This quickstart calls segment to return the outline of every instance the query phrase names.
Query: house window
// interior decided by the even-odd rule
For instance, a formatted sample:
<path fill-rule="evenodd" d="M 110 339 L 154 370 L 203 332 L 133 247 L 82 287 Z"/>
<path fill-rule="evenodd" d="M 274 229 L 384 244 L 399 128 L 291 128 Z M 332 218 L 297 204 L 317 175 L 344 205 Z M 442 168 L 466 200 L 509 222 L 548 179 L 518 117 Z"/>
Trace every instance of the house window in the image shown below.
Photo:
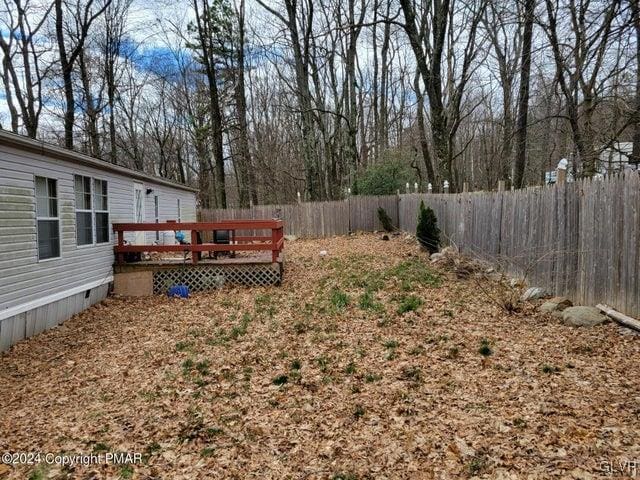
<path fill-rule="evenodd" d="M 76 223 L 76 232 L 77 246 L 103 243 L 110 242 L 108 200 L 108 185 L 106 181 L 92 178 L 87 176 L 76 175 L 74 179 Z"/>
<path fill-rule="evenodd" d="M 156 194 L 154 197 L 154 213 L 155 223 L 159 223 L 159 198 Z M 161 232 L 157 231 L 155 233 L 155 237 L 156 241 L 159 241 L 160 237 L 160 233 Z"/>
<path fill-rule="evenodd" d="M 38 256 L 39 260 L 60 257 L 60 228 L 58 210 L 57 187 L 57 180 L 43 177 L 36 177 L 36 207 L 38 250 Z"/>
<path fill-rule="evenodd" d="M 76 228 L 77 245 L 87 245 L 93 243 L 93 220 L 92 203 L 91 199 L 92 187 L 91 177 L 87 177 L 78 175 L 74 176 L 75 194 Z"/>
<path fill-rule="evenodd" d="M 97 179 L 94 179 L 94 208 L 96 231 L 96 243 L 106 243 L 110 241 L 109 230 L 108 194 L 108 186 L 106 181 Z"/>

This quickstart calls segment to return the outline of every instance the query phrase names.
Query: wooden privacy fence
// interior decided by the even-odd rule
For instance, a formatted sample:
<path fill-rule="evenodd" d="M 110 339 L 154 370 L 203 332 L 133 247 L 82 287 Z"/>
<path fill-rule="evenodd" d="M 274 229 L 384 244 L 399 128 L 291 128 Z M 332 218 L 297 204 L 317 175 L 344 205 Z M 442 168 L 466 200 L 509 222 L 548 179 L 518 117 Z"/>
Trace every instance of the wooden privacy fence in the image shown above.
<path fill-rule="evenodd" d="M 239 219 L 270 219 L 277 217 L 284 220 L 285 235 L 294 235 L 302 237 L 323 237 L 337 235 L 344 235 L 354 231 L 372 231 L 382 229 L 378 222 L 377 211 L 378 207 L 383 207 L 391 217 L 395 225 L 399 225 L 398 204 L 398 195 L 389 196 L 355 196 L 343 201 L 313 202 L 307 203 L 276 205 L 261 205 L 246 209 L 226 209 L 202 210 L 198 211 L 199 221 L 210 222 Z"/>
<path fill-rule="evenodd" d="M 577 182 L 505 192 L 478 192 L 454 194 L 413 194 L 373 197 L 355 196 L 343 201 L 261 206 L 245 209 L 209 210 L 200 212 L 201 221 L 215 221 L 239 218 L 269 219 L 278 216 L 285 221 L 285 234 L 306 237 L 316 237 L 346 234 L 351 231 L 382 230 L 377 218 L 377 208 L 382 206 L 401 230 L 415 234 L 418 207 L 421 199 L 434 210 L 446 241 L 454 244 L 462 251 L 499 264 L 514 276 L 526 276 L 528 283 L 544 287 L 557 294 L 566 295 L 581 304 L 605 303 L 632 316 L 640 317 L 640 173 L 627 171 L 624 175 L 610 176 L 598 180 L 586 179 Z"/>

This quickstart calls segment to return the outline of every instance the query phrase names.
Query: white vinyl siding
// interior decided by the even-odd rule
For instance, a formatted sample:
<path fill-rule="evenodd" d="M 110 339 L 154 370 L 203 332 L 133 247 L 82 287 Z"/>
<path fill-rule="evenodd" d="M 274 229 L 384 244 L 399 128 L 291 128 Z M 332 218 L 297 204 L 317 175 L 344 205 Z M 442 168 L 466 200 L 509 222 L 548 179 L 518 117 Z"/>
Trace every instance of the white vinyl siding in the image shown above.
<path fill-rule="evenodd" d="M 27 151 L 11 146 L 0 144 L 0 272 L 0 311 L 83 285 L 96 283 L 111 278 L 114 261 L 112 223 L 130 223 L 133 217 L 134 187 L 135 177 L 97 168 L 93 166 L 49 158 L 45 155 Z M 76 244 L 75 175 L 105 180 L 108 185 L 108 205 L 110 242 L 88 245 L 78 248 Z M 57 179 L 57 198 L 60 238 L 60 257 L 38 262 L 38 251 L 35 182 L 35 176 Z M 181 198 L 182 218 L 195 221 L 196 215 L 195 192 L 155 183 L 150 179 L 141 181 L 159 196 L 160 222 L 176 218 L 176 198 Z M 144 222 L 154 222 L 153 195 L 143 195 L 146 205 Z M 131 239 L 133 235 L 127 234 L 125 238 Z"/>

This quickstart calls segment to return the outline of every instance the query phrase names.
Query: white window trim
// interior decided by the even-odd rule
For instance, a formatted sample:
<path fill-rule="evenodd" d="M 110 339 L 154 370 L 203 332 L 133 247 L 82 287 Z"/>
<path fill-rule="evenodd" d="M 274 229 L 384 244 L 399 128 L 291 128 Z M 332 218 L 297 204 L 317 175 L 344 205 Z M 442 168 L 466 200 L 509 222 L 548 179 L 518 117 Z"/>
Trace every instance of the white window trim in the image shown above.
<path fill-rule="evenodd" d="M 62 224 L 60 216 L 59 185 L 59 179 L 56 177 L 48 177 L 40 175 L 33 175 L 34 193 L 34 199 L 36 203 L 35 208 L 36 243 L 35 250 L 36 248 L 37 263 L 45 263 L 62 259 L 63 254 L 62 233 Z M 58 220 L 58 231 L 59 255 L 55 257 L 40 259 L 38 229 L 38 220 Z M 58 214 L 58 217 L 39 217 L 37 211 L 37 177 L 55 180 L 56 182 L 56 210 Z"/>
<path fill-rule="evenodd" d="M 112 243 L 111 232 L 109 228 L 110 212 L 110 203 L 109 186 L 110 182 L 106 180 L 99 178 L 92 178 L 92 189 L 94 186 L 96 180 L 106 183 L 107 189 L 107 210 L 99 210 L 95 209 L 95 188 L 92 192 L 93 225 L 93 239 L 95 245 L 103 245 Z M 102 242 L 97 242 L 97 228 L 96 213 L 106 213 L 108 221 L 107 222 L 107 240 Z"/>
<path fill-rule="evenodd" d="M 92 209 L 79 209 L 77 203 L 76 192 L 75 188 L 76 188 L 75 178 L 78 176 L 83 178 L 83 189 L 84 187 L 84 178 L 90 178 L 90 195 L 91 207 L 93 207 L 93 180 L 91 176 L 85 175 L 78 173 L 79 174 L 74 174 L 73 179 L 74 203 L 74 211 L 75 233 L 75 238 L 76 248 L 82 249 L 83 248 L 89 248 L 94 246 L 94 238 L 95 240 L 93 221 L 93 216 Z M 92 217 L 92 238 L 90 243 L 82 244 L 78 244 L 78 227 L 77 214 L 78 212 L 85 213 L 90 213 Z M 84 196 L 84 189 L 83 194 Z"/>
<path fill-rule="evenodd" d="M 82 249 L 111 244 L 112 242 L 111 231 L 109 231 L 109 240 L 106 242 L 97 242 L 96 233 L 96 222 L 95 213 L 107 213 L 110 219 L 110 193 L 109 195 L 110 182 L 104 179 L 78 173 L 73 175 L 74 220 L 75 224 L 75 239 L 76 249 Z M 76 201 L 75 180 L 76 175 L 77 176 L 90 179 L 90 201 L 91 209 L 78 209 Z M 77 218 L 76 213 L 91 213 L 92 230 L 91 235 L 92 242 L 80 245 L 78 244 L 77 223 Z M 95 180 L 103 181 L 107 183 L 107 210 L 96 210 L 94 196 L 95 192 L 94 183 Z"/>

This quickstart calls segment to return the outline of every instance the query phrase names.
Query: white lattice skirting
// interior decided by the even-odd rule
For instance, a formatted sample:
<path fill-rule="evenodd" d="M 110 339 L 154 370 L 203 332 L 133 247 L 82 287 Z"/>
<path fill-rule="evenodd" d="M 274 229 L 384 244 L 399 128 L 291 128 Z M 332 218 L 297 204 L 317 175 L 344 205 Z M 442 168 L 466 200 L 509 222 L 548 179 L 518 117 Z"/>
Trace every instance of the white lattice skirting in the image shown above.
<path fill-rule="evenodd" d="M 281 265 L 277 264 L 256 264 L 252 265 L 206 265 L 171 268 L 153 271 L 153 285 L 154 293 L 165 293 L 170 286 L 178 284 L 186 284 L 191 291 L 205 291 L 221 287 L 228 283 L 252 286 L 264 286 L 278 284 L 282 281 Z"/>

